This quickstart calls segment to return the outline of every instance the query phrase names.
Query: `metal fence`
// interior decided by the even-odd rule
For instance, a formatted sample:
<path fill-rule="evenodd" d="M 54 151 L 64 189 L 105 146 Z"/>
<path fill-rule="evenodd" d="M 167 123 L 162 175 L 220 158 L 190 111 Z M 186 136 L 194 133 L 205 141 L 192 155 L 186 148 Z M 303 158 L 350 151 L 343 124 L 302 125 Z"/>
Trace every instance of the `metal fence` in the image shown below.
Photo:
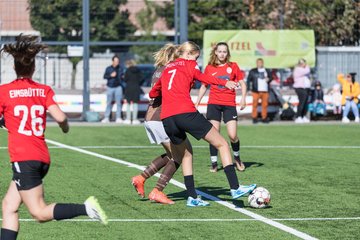
<path fill-rule="evenodd" d="M 317 80 L 321 81 L 323 86 L 328 88 L 334 85 L 337 81 L 337 74 L 342 73 L 347 73 L 354 72 L 358 73 L 357 80 L 359 80 L 360 70 L 360 47 L 316 47 L 317 53 L 316 76 Z"/>

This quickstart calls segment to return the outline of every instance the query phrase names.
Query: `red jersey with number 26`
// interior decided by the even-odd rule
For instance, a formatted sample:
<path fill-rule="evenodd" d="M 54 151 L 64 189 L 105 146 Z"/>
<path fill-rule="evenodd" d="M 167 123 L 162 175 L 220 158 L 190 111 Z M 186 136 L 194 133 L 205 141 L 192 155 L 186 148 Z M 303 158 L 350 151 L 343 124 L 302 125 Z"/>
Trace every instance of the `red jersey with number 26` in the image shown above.
<path fill-rule="evenodd" d="M 244 79 L 244 74 L 239 68 L 235 62 L 231 62 L 222 66 L 216 66 L 208 65 L 205 69 L 205 74 L 211 75 L 222 79 L 229 80 L 237 82 Z M 229 106 L 237 106 L 235 101 L 236 97 L 236 92 L 223 87 L 218 85 L 211 85 L 210 90 L 208 104 L 224 105 Z"/>
<path fill-rule="evenodd" d="M 195 79 L 207 84 L 214 84 L 224 86 L 227 81 L 201 73 L 201 72 L 195 60 L 188 60 L 180 58 L 170 63 L 164 69 L 160 78 L 150 91 L 149 96 L 152 98 L 162 95 L 162 106 L 161 119 L 163 119 L 175 115 L 185 113 L 195 112 L 197 111 L 191 99 L 190 91 Z"/>
<path fill-rule="evenodd" d="M 4 116 L 7 129 L 8 129 L 8 146 L 11 162 L 18 162 L 30 160 L 37 160 L 49 164 L 50 162 L 50 158 L 47 146 L 45 142 L 44 133 L 46 126 L 46 112 L 48 107 L 56 103 L 54 100 L 54 91 L 48 86 L 37 83 L 30 79 L 17 79 L 10 83 L 0 86 L 0 115 Z"/>

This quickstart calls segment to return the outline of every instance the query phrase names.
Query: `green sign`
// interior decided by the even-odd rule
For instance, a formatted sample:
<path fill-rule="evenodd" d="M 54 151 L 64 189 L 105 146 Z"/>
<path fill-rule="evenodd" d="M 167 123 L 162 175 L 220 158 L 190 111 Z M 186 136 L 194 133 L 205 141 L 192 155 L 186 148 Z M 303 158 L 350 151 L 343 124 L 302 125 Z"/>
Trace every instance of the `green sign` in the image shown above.
<path fill-rule="evenodd" d="M 219 42 L 227 42 L 229 46 L 231 55 L 231 61 L 237 62 L 240 67 L 245 68 L 252 68 L 256 66 L 256 59 L 260 58 L 264 58 L 265 67 L 270 68 L 285 68 L 294 67 L 300 58 L 304 58 L 311 67 L 315 67 L 315 39 L 313 30 L 229 30 L 204 30 L 204 47 L 203 51 L 204 59 L 204 65 L 207 65 L 212 48 Z"/>

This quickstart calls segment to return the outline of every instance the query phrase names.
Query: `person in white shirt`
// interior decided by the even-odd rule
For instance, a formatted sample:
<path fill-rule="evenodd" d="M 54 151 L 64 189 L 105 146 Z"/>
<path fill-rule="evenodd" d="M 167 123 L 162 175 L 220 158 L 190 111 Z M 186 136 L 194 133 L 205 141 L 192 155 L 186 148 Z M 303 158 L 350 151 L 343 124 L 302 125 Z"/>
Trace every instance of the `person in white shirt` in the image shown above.
<path fill-rule="evenodd" d="M 252 118 L 254 124 L 258 122 L 258 114 L 257 109 L 260 98 L 261 102 L 262 109 L 261 114 L 262 122 L 267 123 L 269 122 L 267 114 L 268 101 L 269 97 L 269 84 L 272 80 L 271 70 L 264 68 L 264 62 L 262 58 L 258 58 L 256 62 L 257 67 L 250 70 L 247 80 L 248 89 L 252 91 L 253 102 L 252 107 Z"/>

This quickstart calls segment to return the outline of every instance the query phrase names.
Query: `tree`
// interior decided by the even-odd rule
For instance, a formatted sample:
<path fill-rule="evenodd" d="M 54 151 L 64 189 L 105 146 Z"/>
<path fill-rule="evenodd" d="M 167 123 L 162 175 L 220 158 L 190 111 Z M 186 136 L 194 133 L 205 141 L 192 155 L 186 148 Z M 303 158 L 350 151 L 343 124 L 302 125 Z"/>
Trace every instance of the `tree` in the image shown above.
<path fill-rule="evenodd" d="M 336 0 L 332 1 L 324 0 L 245 0 L 241 1 L 225 0 L 189 0 L 189 39 L 194 41 L 202 46 L 203 31 L 207 29 L 217 30 L 218 29 L 228 30 L 241 29 L 254 29 L 258 30 L 271 29 L 280 29 L 280 19 L 283 18 L 283 29 L 314 29 L 317 45 L 359 45 L 360 37 L 359 27 L 360 17 L 360 1 L 356 0 Z M 166 18 L 167 24 L 169 28 L 173 28 L 174 24 L 174 19 L 171 14 L 174 10 L 174 2 L 169 2 L 163 8 L 158 10 L 159 15 Z"/>
<path fill-rule="evenodd" d="M 221 29 L 247 29 L 248 27 L 241 14 L 241 10 L 243 7 L 242 1 L 235 1 L 213 0 L 210 1 L 206 0 L 189 0 L 188 4 L 189 18 L 188 33 L 189 31 L 189 39 L 195 42 L 200 45 L 202 45 L 203 37 L 203 31 L 206 29 L 210 29 L 214 30 Z M 163 8 L 157 8 L 157 14 L 162 17 L 166 19 L 167 25 L 169 29 L 174 28 L 174 2 L 166 2 Z"/>
<path fill-rule="evenodd" d="M 317 1 L 307 0 L 284 0 L 280 1 L 276 0 L 268 0 L 264 1 L 254 0 L 243 1 L 245 8 L 242 14 L 247 22 L 250 29 L 280 29 L 280 17 L 283 17 L 283 29 L 313 29 L 315 33 L 317 45 L 329 45 L 331 46 L 359 44 L 360 37 L 359 32 L 359 28 L 360 8 L 359 4 L 352 0 L 339 0 L 333 1 L 321 0 Z"/>
<path fill-rule="evenodd" d="M 142 10 L 137 13 L 136 18 L 139 25 L 141 29 L 144 33 L 144 35 L 138 38 L 137 41 L 165 41 L 166 39 L 165 35 L 160 34 L 152 35 L 153 26 L 158 19 L 157 10 L 159 6 L 153 2 L 147 1 L 149 0 L 144 0 L 145 6 Z M 136 58 L 139 63 L 146 63 L 153 62 L 153 53 L 159 49 L 159 46 L 151 46 L 147 45 L 145 46 L 134 46 L 130 48 L 130 51 L 135 54 Z"/>
<path fill-rule="evenodd" d="M 43 40 L 48 41 L 82 41 L 82 0 L 29 0 L 30 20 L 34 29 L 40 31 Z M 90 1 L 90 39 L 93 41 L 119 41 L 125 39 L 136 30 L 129 20 L 129 13 L 127 10 L 121 11 L 119 9 L 120 4 L 125 4 L 128 0 L 104 0 L 100 1 Z M 75 88 L 76 65 L 82 59 L 78 57 L 69 57 L 73 67 L 72 74 L 71 89 Z M 58 52 L 66 52 L 66 47 L 55 47 L 54 50 Z"/>

